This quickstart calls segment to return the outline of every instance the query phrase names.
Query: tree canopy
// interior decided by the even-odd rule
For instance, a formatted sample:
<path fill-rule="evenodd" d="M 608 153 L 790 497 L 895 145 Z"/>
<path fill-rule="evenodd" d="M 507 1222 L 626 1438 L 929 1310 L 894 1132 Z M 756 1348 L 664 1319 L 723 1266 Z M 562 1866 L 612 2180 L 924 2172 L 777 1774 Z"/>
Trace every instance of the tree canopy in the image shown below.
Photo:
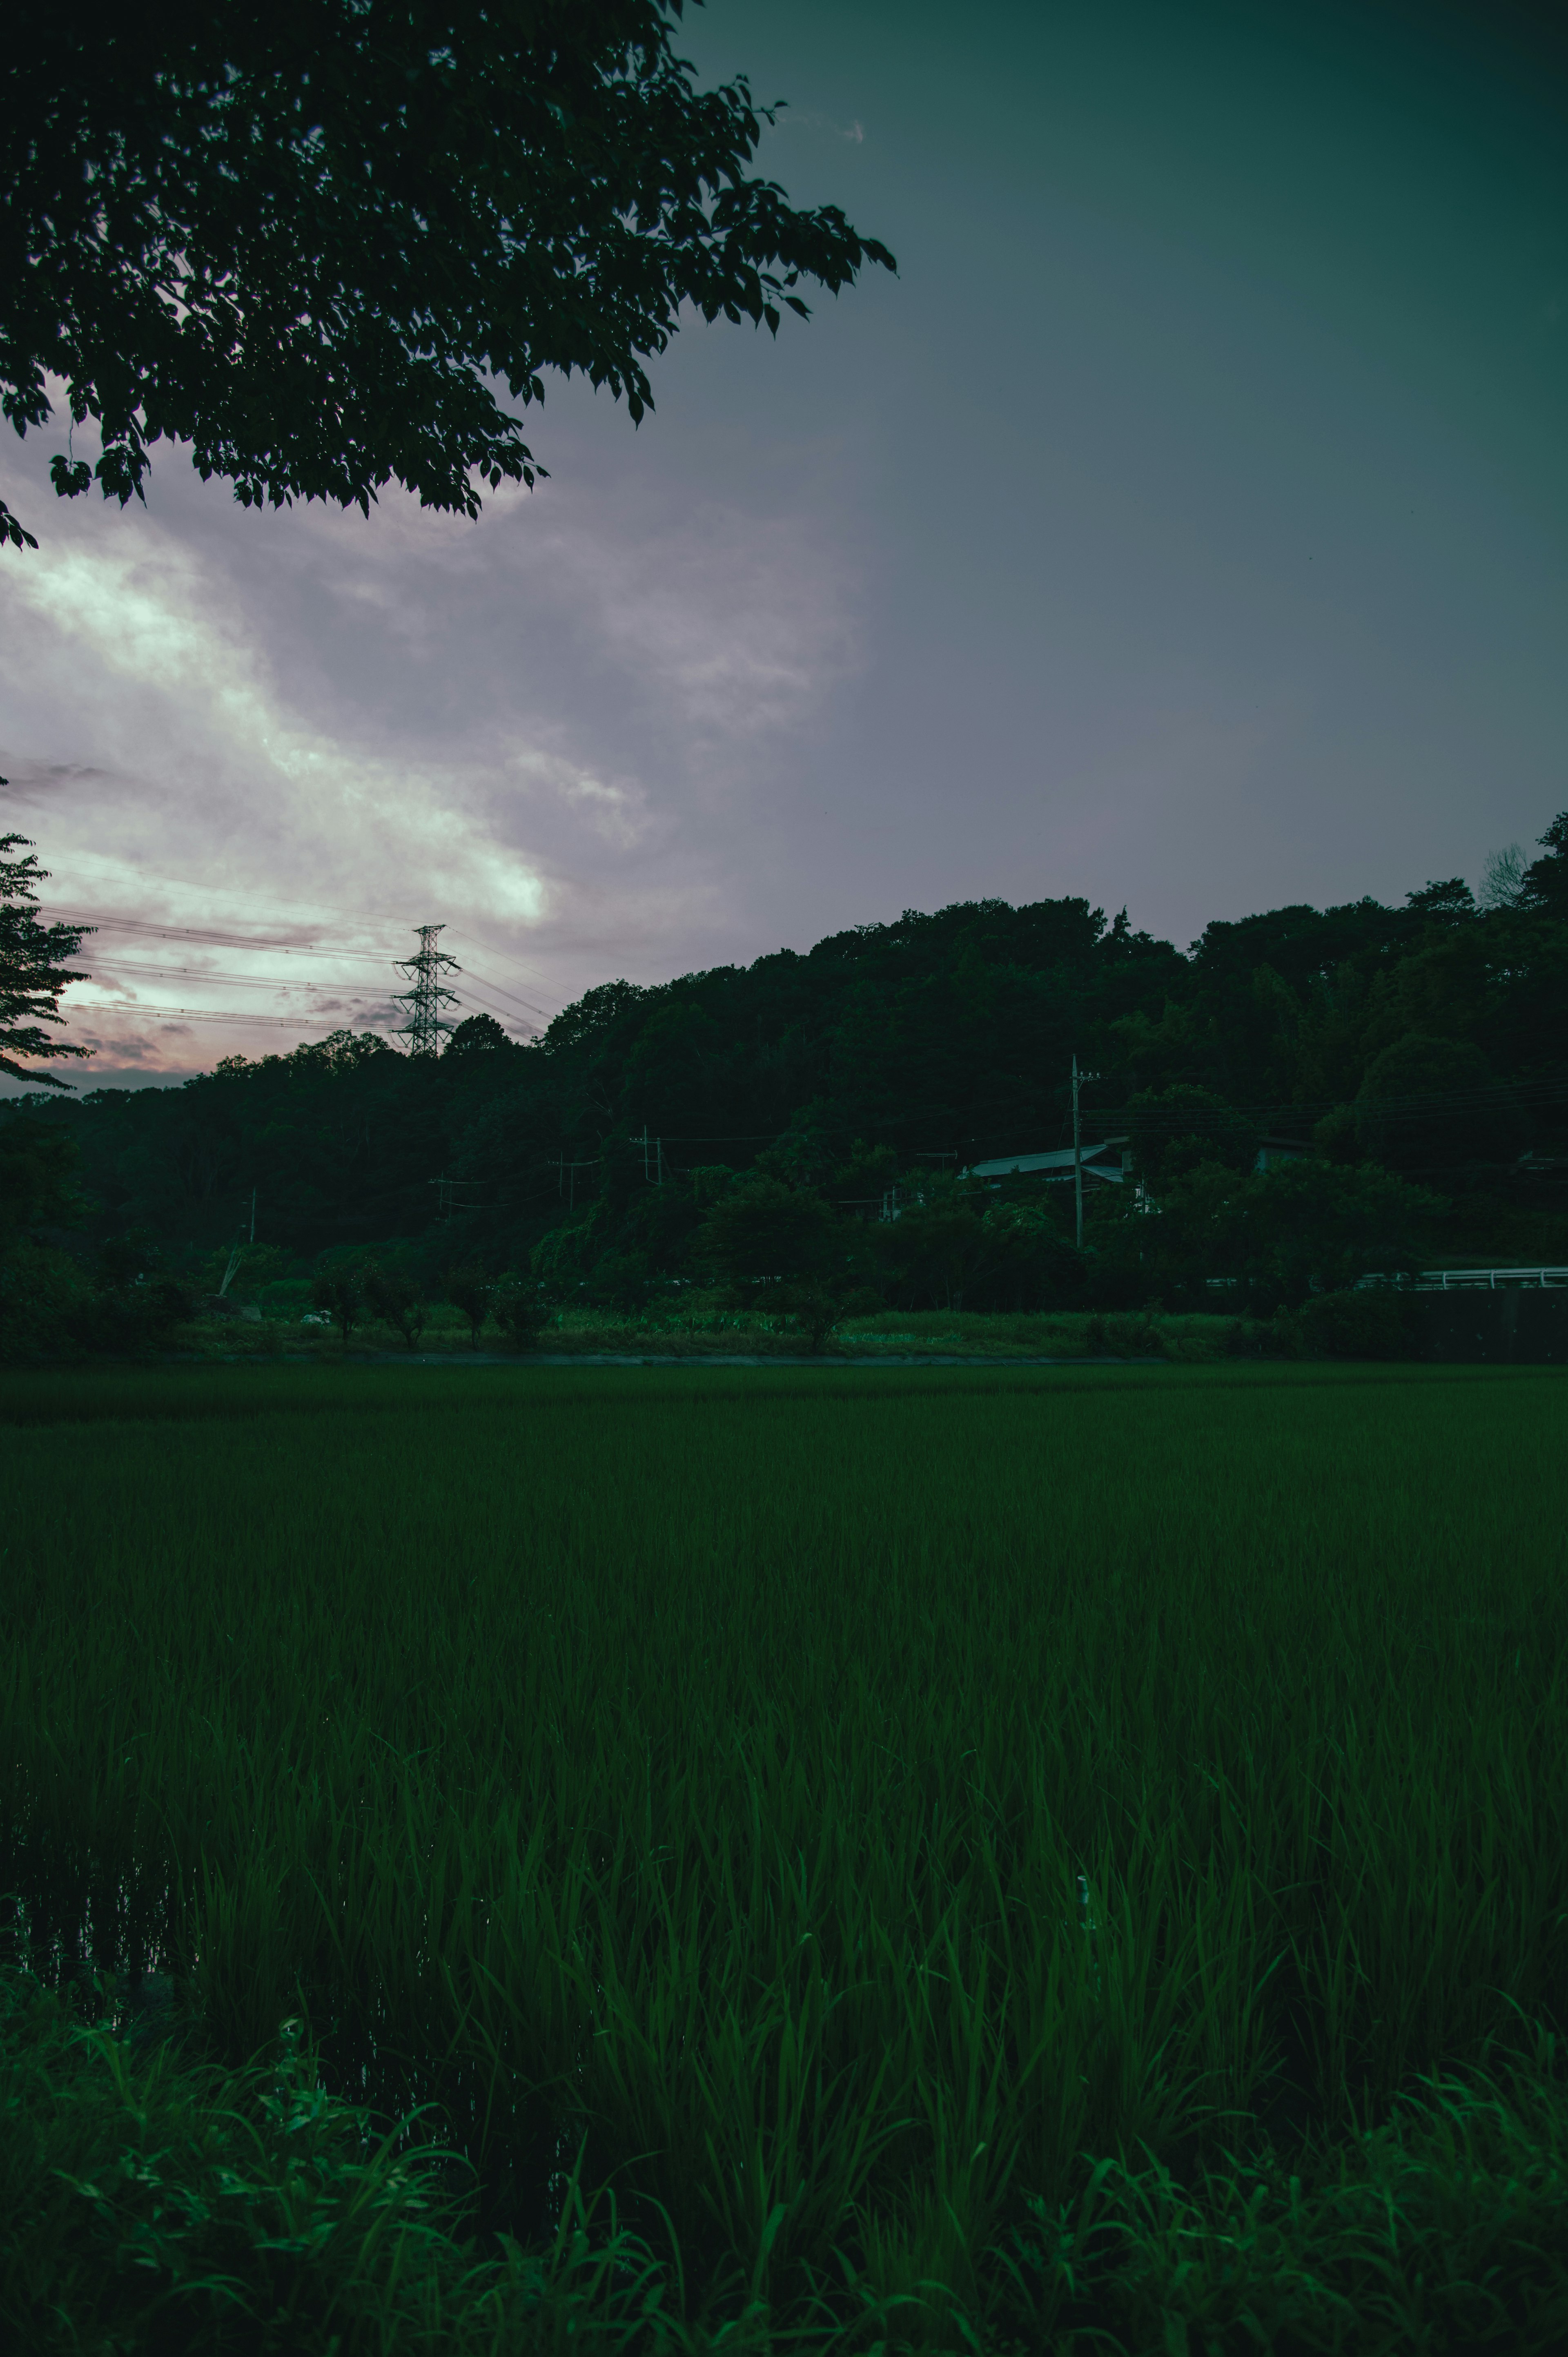
<path fill-rule="evenodd" d="M 0 1073 L 56 1090 L 70 1086 L 62 1078 L 27 1067 L 41 1059 L 81 1058 L 92 1052 L 80 1044 L 55 1039 L 40 1027 L 62 1023 L 59 1001 L 69 982 L 83 977 L 68 964 L 90 928 L 42 922 L 37 909 L 34 886 L 45 877 L 25 837 L 10 833 L 0 837 Z"/>
<path fill-rule="evenodd" d="M 154 10 L 81 18 L 37 0 L 9 12 L 0 137 L 0 408 L 20 434 L 49 421 L 48 375 L 64 381 L 71 420 L 97 424 L 102 453 L 94 466 L 59 451 L 50 464 L 59 494 L 140 495 L 153 442 L 188 441 L 201 476 L 231 479 L 243 505 L 321 497 L 363 509 L 392 479 L 435 508 L 478 514 L 483 488 L 536 479 L 516 408 L 543 399 L 542 371 L 580 371 L 626 403 L 634 423 L 652 403 L 645 362 L 666 348 L 682 307 L 777 330 L 783 307 L 809 316 L 798 288 L 809 281 L 837 293 L 868 263 L 896 266 L 885 245 L 858 235 L 837 207 L 793 210 L 780 187 L 747 172 L 772 108 L 756 103 L 745 77 L 704 92 L 671 45 L 683 0 L 167 0 Z M 38 544 L 0 505 L 0 538 Z"/>
<path fill-rule="evenodd" d="M 541 1295 L 634 1307 L 661 1287 L 709 1282 L 829 1316 L 844 1294 L 867 1287 L 892 1307 L 1276 1303 L 1443 1252 L 1568 1264 L 1568 822 L 1550 827 L 1517 904 L 1482 909 L 1452 881 L 1321 910 L 1300 905 L 1211 926 L 1186 953 L 1074 899 L 963 903 L 651 986 L 601 984 L 523 1045 L 482 1015 L 465 1017 L 438 1057 L 406 1057 L 373 1035 L 343 1035 L 163 1089 L 105 1090 L 0 1107 L 0 1143 L 59 1130 L 76 1141 L 91 1237 L 144 1230 L 171 1254 L 212 1253 L 258 1196 L 257 1236 L 310 1265 L 335 1254 L 411 1254 L 434 1282 L 460 1268 L 487 1282 L 513 1270 L 517 1318 L 537 1323 Z M 1070 1146 L 1072 1056 L 1097 1076 L 1084 1092 L 1084 1138 L 1119 1142 L 1087 1200 L 1086 1253 L 1075 1250 L 1071 1170 L 966 1180 L 968 1165 Z"/>

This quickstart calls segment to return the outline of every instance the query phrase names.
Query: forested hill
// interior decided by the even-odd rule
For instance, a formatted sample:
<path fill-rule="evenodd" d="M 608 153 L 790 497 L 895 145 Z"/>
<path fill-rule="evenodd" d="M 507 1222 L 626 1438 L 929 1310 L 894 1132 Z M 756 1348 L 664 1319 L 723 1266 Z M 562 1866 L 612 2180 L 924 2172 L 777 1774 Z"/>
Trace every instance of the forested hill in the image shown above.
<path fill-rule="evenodd" d="M 234 1234 L 241 1203 L 256 1191 L 258 1239 L 298 1255 L 402 1238 L 518 1266 L 563 1224 L 578 1238 L 577 1261 L 633 1245 L 667 1265 L 721 1175 L 757 1161 L 846 1205 L 876 1207 L 886 1188 L 988 1157 L 1068 1143 L 1073 1054 L 1094 1077 L 1084 1088 L 1086 1138 L 1129 1132 L 1152 1182 L 1205 1156 L 1247 1168 L 1263 1135 L 1298 1139 L 1331 1160 L 1374 1161 L 1423 1185 L 1500 1209 L 1551 1206 L 1529 1176 L 1568 1150 L 1568 813 L 1555 822 L 1512 904 L 1480 910 L 1462 882 L 1430 884 L 1393 909 L 1368 899 L 1322 911 L 1303 905 L 1210 926 L 1187 954 L 1071 898 L 1014 908 L 1000 900 L 956 905 L 649 988 L 614 980 L 591 991 L 528 1045 L 510 1042 L 489 1016 L 463 1020 L 439 1058 L 409 1058 L 371 1035 L 345 1035 L 252 1063 L 238 1058 L 169 1091 L 102 1091 L 7 1106 L 5 1120 L 57 1125 L 75 1140 L 91 1232 L 148 1232 L 166 1247 L 209 1249 Z"/>

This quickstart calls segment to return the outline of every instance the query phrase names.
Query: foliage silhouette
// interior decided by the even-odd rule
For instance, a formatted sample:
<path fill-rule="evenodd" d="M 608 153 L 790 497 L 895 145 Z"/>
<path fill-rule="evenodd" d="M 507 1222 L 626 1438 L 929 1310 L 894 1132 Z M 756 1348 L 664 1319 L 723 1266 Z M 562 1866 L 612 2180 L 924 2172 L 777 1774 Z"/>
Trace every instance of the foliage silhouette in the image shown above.
<path fill-rule="evenodd" d="M 671 46 L 682 0 L 458 0 L 399 11 L 315 0 L 271 12 L 224 1 L 95 20 L 91 39 L 63 13 L 28 7 L 11 29 L 0 122 L 0 404 L 19 434 L 49 421 L 48 376 L 64 380 L 71 421 L 99 428 L 97 462 L 56 454 L 50 474 L 59 495 L 142 496 L 151 445 L 165 437 L 189 443 L 199 474 L 230 479 L 245 506 L 322 498 L 363 510 L 392 480 L 434 508 L 478 515 L 483 493 L 540 474 L 515 409 L 543 400 L 543 371 L 578 371 L 624 402 L 635 424 L 653 402 L 645 363 L 665 350 L 683 308 L 778 329 L 783 307 L 809 317 L 799 288 L 811 281 L 837 293 L 868 263 L 895 267 L 885 246 L 857 234 L 836 207 L 792 210 L 779 187 L 747 172 L 773 109 L 755 103 L 745 78 L 703 92 Z M 0 507 L 0 539 L 37 546 L 18 520 Z"/>

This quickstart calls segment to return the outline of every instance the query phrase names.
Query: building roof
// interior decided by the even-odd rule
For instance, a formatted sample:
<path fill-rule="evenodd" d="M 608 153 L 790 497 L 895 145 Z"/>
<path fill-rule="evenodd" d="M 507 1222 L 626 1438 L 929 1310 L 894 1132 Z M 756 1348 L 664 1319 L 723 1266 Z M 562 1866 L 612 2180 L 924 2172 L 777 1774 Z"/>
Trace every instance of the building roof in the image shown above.
<path fill-rule="evenodd" d="M 1069 1147 L 1043 1153 L 1013 1155 L 971 1165 L 966 1175 L 983 1178 L 1017 1174 L 1065 1175 L 1073 1172 L 1076 1150 Z M 1131 1142 L 1127 1137 L 1116 1137 L 1084 1146 L 1081 1150 L 1082 1168 L 1095 1177 L 1122 1181 L 1122 1149 Z M 1115 1152 L 1116 1168 L 1109 1168 L 1097 1159 Z"/>

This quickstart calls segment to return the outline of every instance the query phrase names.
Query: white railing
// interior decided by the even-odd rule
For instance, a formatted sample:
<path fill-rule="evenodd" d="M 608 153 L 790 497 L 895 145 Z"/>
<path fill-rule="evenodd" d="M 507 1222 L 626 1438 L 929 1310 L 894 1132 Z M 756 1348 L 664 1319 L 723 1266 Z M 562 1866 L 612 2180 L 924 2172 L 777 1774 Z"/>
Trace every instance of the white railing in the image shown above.
<path fill-rule="evenodd" d="M 1455 1269 L 1422 1272 L 1416 1280 L 1416 1290 L 1454 1290 L 1568 1287 L 1568 1265 L 1533 1268 Z"/>

